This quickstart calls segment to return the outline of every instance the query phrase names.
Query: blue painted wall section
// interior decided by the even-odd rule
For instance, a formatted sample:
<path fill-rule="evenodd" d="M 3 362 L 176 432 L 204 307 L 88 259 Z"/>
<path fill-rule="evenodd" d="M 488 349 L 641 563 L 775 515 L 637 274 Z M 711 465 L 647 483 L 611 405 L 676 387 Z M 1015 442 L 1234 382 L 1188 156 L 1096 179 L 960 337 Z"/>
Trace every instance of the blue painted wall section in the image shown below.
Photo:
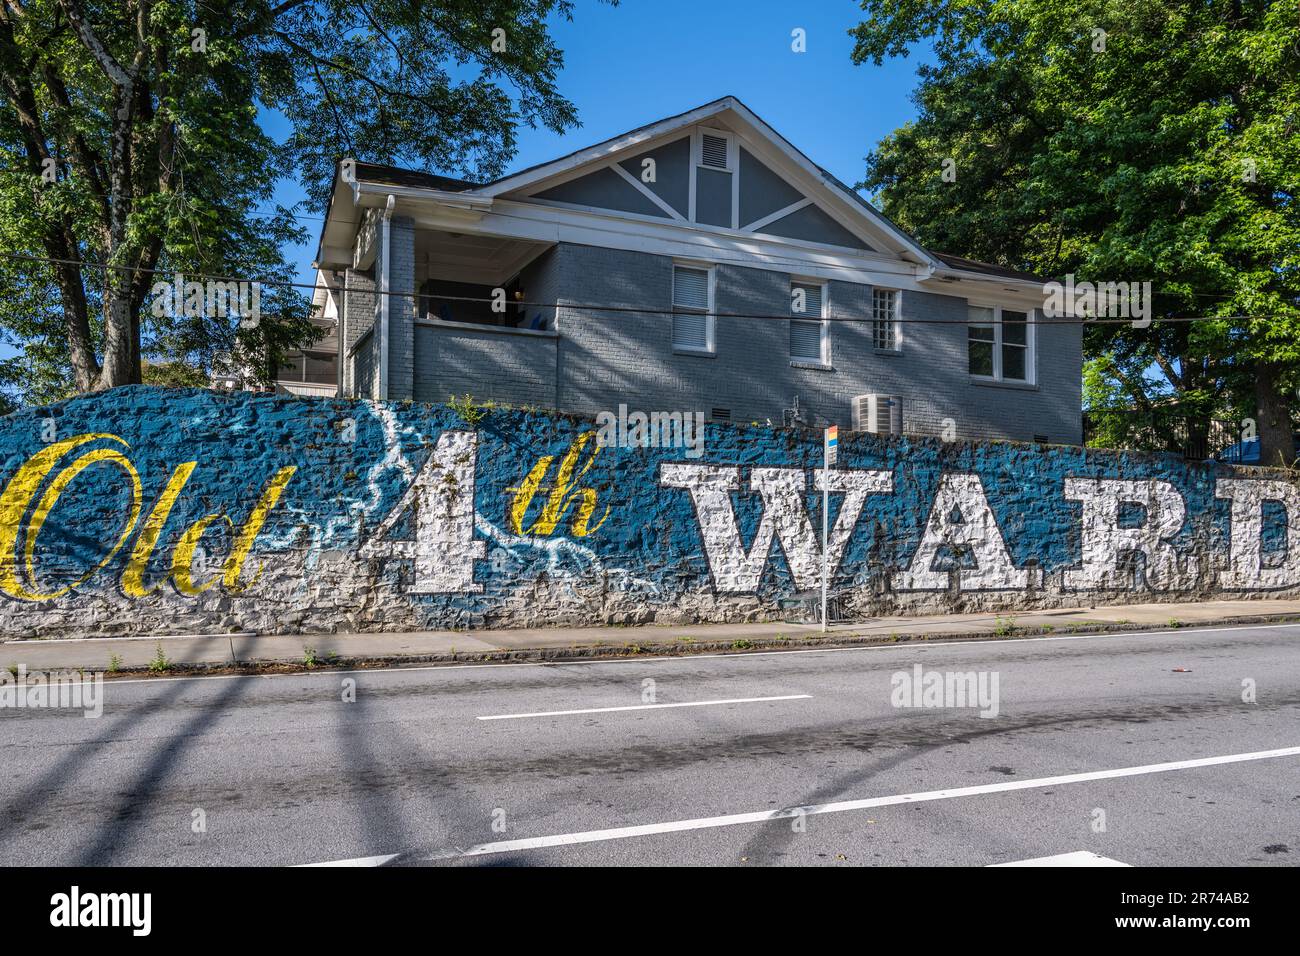
<path fill-rule="evenodd" d="M 12 414 L 0 426 L 0 625 L 6 636 L 224 631 L 305 632 L 772 619 L 802 614 L 820 564 L 821 434 L 728 425 L 707 425 L 700 457 L 676 447 L 608 447 L 592 421 L 512 410 L 457 410 L 444 405 L 394 404 L 131 387 Z M 1300 592 L 1300 491 L 1283 473 L 1084 449 L 843 434 L 831 494 L 833 590 L 847 614 L 1021 608 L 1214 596 L 1288 595 Z"/>

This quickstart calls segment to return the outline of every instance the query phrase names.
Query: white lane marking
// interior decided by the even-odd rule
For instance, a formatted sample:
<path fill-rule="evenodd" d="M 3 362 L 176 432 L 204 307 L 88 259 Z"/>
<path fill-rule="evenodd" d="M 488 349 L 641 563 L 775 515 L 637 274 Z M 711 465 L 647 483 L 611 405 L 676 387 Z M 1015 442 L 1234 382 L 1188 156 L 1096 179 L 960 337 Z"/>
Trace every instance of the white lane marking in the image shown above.
<path fill-rule="evenodd" d="M 155 678 L 121 678 L 105 682 L 110 686 L 136 684 L 247 679 L 253 677 L 265 680 L 310 677 L 331 677 L 354 675 L 375 675 L 468 669 L 491 669 L 612 665 L 683 662 L 716 659 L 736 659 L 807 654 L 825 654 L 872 651 L 913 651 L 936 647 L 956 647 L 990 644 L 1006 646 L 1045 642 L 1132 638 L 1176 635 L 1180 637 L 1238 631 L 1266 630 L 1300 627 L 1300 623 L 1275 623 L 1243 626 L 1169 629 L 1147 632 L 1102 632 L 1090 634 L 1028 638 L 968 639 L 933 642 L 921 640 L 888 644 L 845 647 L 807 648 L 761 652 L 730 652 L 590 660 L 563 660 L 466 664 L 396 666 L 339 670 L 326 669 L 312 672 L 302 671 L 288 673 L 178 676 Z M 261 663 L 285 663 L 267 659 Z M 41 670 L 58 670 L 63 668 L 55 667 Z"/>
<path fill-rule="evenodd" d="M 328 867 L 379 867 L 396 858 L 400 854 L 388 854 L 326 862 L 297 865 L 301 868 Z"/>
<path fill-rule="evenodd" d="M 540 712 L 482 716 L 475 718 L 482 721 L 561 716 L 628 711 L 705 706 L 805 699 L 812 699 L 810 694 L 730 699 L 676 703 L 650 704 Z"/>
<path fill-rule="evenodd" d="M 1029 789 L 1041 788 L 1300 755 L 1300 746 L 1273 750 L 1194 759 L 1172 762 L 957 788 L 887 796 L 817 805 L 691 819 L 480 844 L 464 850 L 435 855 L 426 859 L 443 859 L 496 854 L 524 850 L 600 842 L 645 836 L 774 821 L 798 816 L 846 812 L 895 805 L 952 799 Z"/>
<path fill-rule="evenodd" d="M 1050 856 L 996 864 L 991 864 L 989 868 L 1004 867 L 1132 867 L 1129 864 L 1088 851 L 1082 850 Z"/>

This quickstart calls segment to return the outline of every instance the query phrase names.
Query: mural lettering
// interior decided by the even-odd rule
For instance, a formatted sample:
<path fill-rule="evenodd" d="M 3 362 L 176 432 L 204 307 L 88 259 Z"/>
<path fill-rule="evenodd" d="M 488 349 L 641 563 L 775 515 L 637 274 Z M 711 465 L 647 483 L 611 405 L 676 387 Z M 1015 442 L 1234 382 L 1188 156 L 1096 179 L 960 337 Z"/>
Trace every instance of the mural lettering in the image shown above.
<path fill-rule="evenodd" d="M 575 473 L 578 463 L 595 432 L 585 432 L 575 440 L 561 461 L 554 483 L 550 487 L 544 506 L 534 522 L 525 532 L 522 527 L 524 519 L 555 458 L 551 455 L 541 457 L 530 471 L 520 486 L 512 489 L 514 495 L 508 516 L 508 526 L 511 533 L 544 536 L 551 535 L 574 501 L 580 501 L 572 523 L 573 535 L 584 538 L 600 528 L 609 516 L 609 506 L 594 527 L 589 524 L 598 503 L 597 491 L 589 487 L 575 489 L 575 485 L 592 467 L 601 449 L 599 443 L 593 445 L 580 470 Z"/>
<path fill-rule="evenodd" d="M 369 559 L 396 558 L 412 561 L 414 575 L 410 593 L 477 593 L 484 587 L 473 580 L 473 561 L 485 557 L 486 542 L 474 539 L 474 495 L 477 455 L 477 433 L 465 431 L 449 431 L 443 433 L 417 477 L 360 551 L 361 557 Z M 406 540 L 390 540 L 392 529 L 407 511 L 413 512 L 412 536 Z"/>
<path fill-rule="evenodd" d="M 941 476 L 922 539 L 907 569 L 893 576 L 894 588 L 901 591 L 946 590 L 949 585 L 949 573 L 936 567 L 942 556 L 958 564 L 958 585 L 960 590 L 1023 590 L 1035 584 L 1031 571 L 1015 569 L 979 477 L 971 474 L 946 474 Z M 967 567 L 967 559 L 973 560 L 975 567 Z"/>
<path fill-rule="evenodd" d="M 749 550 L 744 549 L 731 495 L 741 488 L 740 467 L 667 463 L 661 465 L 661 486 L 688 489 L 692 498 L 715 589 L 722 592 L 752 592 L 757 590 L 775 538 L 782 546 L 798 590 L 810 590 L 819 586 L 821 570 L 820 533 L 815 532 L 805 504 L 806 478 L 804 468 L 751 468 L 749 486 L 762 497 L 763 515 Z M 830 472 L 828 491 L 845 496 L 827 543 L 828 560 L 832 573 L 839 567 L 846 546 L 868 496 L 892 491 L 892 474 L 886 471 L 837 469 Z M 823 491 L 823 471 L 816 472 L 816 491 Z"/>
<path fill-rule="evenodd" d="M 57 442 L 27 458 L 0 494 L 0 592 L 19 600 L 42 602 L 62 597 L 91 579 L 117 556 L 134 533 L 143 508 L 142 480 L 134 464 L 120 449 L 130 449 L 126 440 L 109 433 L 86 433 Z M 43 528 L 72 483 L 85 471 L 100 465 L 110 466 L 121 473 L 129 493 L 129 505 L 119 532 L 98 562 L 58 588 L 41 584 L 37 566 L 37 547 Z M 225 513 L 206 514 L 183 532 L 172 554 L 170 577 L 179 592 L 193 597 L 216 584 L 216 576 L 200 584 L 193 581 L 193 558 L 205 531 L 215 522 L 224 522 L 231 531 L 232 548 L 222 567 L 221 582 L 230 593 L 240 593 L 256 580 L 242 581 L 244 568 L 260 530 L 297 468 L 289 465 L 276 473 L 239 529 Z M 142 525 L 119 583 L 124 594 L 140 598 L 153 592 L 159 584 L 146 584 L 144 574 L 168 517 L 198 463 L 191 460 L 177 467 Z M 113 443 L 120 448 L 98 447 L 85 451 L 54 473 L 61 460 L 72 451 L 97 442 Z"/>
<path fill-rule="evenodd" d="M 592 424 L 511 409 L 472 429 L 455 410 L 435 405 L 314 400 L 139 387 L 12 414 L 0 432 L 0 634 L 52 635 L 87 626 L 120 633 L 240 627 L 265 631 L 453 628 L 754 619 L 788 613 L 787 598 L 818 590 L 822 572 L 822 492 L 831 495 L 826 562 L 840 606 L 864 615 L 1054 606 L 1201 590 L 1229 594 L 1300 591 L 1300 484 L 1285 473 L 1073 449 L 847 436 L 840 451 L 845 467 L 822 470 L 820 438 L 787 429 L 706 425 L 705 459 L 652 443 L 603 447 Z"/>
<path fill-rule="evenodd" d="M 1300 585 L 1300 493 L 1293 485 L 1274 480 L 1221 479 L 1216 484 L 1216 498 L 1231 502 L 1231 531 L 1228 568 L 1219 574 L 1220 587 L 1240 589 L 1282 589 Z M 1263 509 L 1266 502 L 1282 504 L 1286 512 L 1286 539 L 1284 560 L 1270 565 L 1265 564 L 1263 552 Z"/>
<path fill-rule="evenodd" d="M 1066 478 L 1064 499 L 1082 503 L 1082 567 L 1064 571 L 1064 587 L 1076 590 L 1130 588 L 1127 567 L 1123 562 L 1140 555 L 1143 559 L 1146 583 L 1154 590 L 1181 590 L 1194 586 L 1194 578 L 1171 542 L 1185 524 L 1186 509 L 1183 497 L 1171 483 L 1156 479 L 1142 481 L 1080 478 Z M 1120 516 L 1121 508 L 1126 505 L 1139 507 L 1143 513 L 1139 520 L 1123 525 Z"/>

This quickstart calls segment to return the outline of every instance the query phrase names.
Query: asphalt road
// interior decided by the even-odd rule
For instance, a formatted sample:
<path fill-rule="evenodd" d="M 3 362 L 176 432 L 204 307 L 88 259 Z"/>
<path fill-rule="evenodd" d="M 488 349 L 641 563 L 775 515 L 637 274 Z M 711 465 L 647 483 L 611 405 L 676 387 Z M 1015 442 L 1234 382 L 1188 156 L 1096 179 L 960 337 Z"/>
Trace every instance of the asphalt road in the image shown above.
<path fill-rule="evenodd" d="M 1300 861 L 1300 625 L 1266 625 L 1213 630 L 552 665 L 496 665 L 255 677 L 107 681 L 103 716 L 93 720 L 68 710 L 0 710 L 0 865 L 124 864 L 300 864 L 360 860 L 398 865 L 640 864 L 989 865 L 1084 851 L 1129 865 L 1294 865 Z M 981 717 L 979 707 L 895 707 L 892 676 L 920 664 L 924 675 L 972 672 L 998 684 L 997 716 Z M 1243 700 L 1243 682 L 1253 682 L 1255 701 Z M 355 701 L 345 701 L 346 681 L 355 681 Z"/>

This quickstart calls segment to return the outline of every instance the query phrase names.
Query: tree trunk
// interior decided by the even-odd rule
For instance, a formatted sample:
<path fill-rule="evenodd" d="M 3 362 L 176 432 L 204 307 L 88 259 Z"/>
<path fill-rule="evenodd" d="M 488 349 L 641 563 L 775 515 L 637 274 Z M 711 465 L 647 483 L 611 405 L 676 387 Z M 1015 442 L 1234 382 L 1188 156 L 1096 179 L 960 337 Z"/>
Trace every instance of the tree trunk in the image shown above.
<path fill-rule="evenodd" d="M 138 381 L 138 342 L 136 320 L 132 307 L 133 270 L 126 268 L 135 258 L 126 247 L 128 221 L 132 196 L 130 168 L 134 88 L 129 79 L 119 86 L 114 117 L 109 170 L 110 215 L 104 302 L 104 348 L 97 390 L 104 390 Z"/>
<path fill-rule="evenodd" d="M 82 393 L 92 390 L 100 372 L 95 354 L 88 306 L 86 302 L 79 269 L 66 264 L 61 264 L 54 267 L 60 290 L 65 318 L 65 331 L 76 390 Z"/>
<path fill-rule="evenodd" d="M 1256 365 L 1255 391 L 1256 395 L 1258 436 L 1260 443 L 1260 464 L 1268 466 L 1290 466 L 1296 461 L 1296 448 L 1289 400 L 1282 392 L 1279 381 L 1282 366 L 1275 363 L 1260 361 Z"/>
<path fill-rule="evenodd" d="M 119 272 L 109 277 L 105 294 L 104 323 L 104 353 L 99 380 L 96 384 L 96 390 L 104 390 L 123 385 L 132 384 L 135 377 L 137 347 L 134 341 L 135 331 L 135 321 L 131 313 L 130 292 L 130 282 L 125 273 Z"/>

